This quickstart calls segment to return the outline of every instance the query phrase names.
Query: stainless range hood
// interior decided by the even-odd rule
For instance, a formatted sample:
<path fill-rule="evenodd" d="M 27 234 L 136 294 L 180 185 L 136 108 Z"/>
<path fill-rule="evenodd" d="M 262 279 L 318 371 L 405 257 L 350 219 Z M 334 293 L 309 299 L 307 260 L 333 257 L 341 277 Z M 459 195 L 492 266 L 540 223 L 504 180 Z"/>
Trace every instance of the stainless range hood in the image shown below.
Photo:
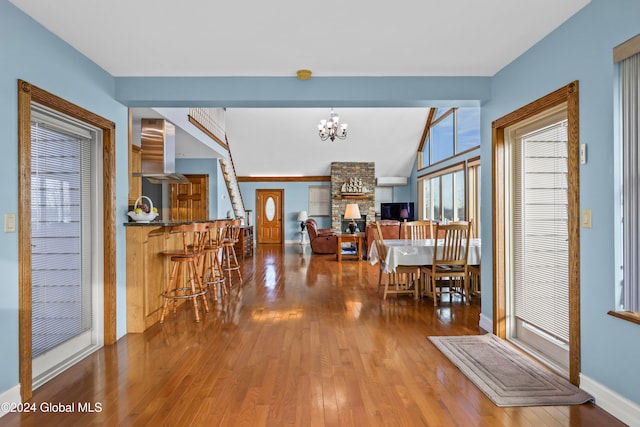
<path fill-rule="evenodd" d="M 141 176 L 146 178 L 150 182 L 155 184 L 162 183 L 189 183 L 189 180 L 183 175 L 175 173 L 175 126 L 171 123 L 163 119 L 143 119 L 141 121 L 141 137 L 142 171 Z"/>

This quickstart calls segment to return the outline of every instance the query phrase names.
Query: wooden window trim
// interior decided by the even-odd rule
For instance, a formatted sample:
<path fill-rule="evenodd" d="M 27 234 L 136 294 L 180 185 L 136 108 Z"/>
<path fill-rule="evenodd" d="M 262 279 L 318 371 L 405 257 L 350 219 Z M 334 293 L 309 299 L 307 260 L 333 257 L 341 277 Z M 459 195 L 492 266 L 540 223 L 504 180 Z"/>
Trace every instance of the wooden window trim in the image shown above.
<path fill-rule="evenodd" d="M 419 172 L 429 168 L 433 168 L 433 167 L 470 152 L 478 149 L 480 145 L 472 147 L 460 152 L 455 152 L 457 149 L 457 116 L 454 117 L 454 125 L 455 129 L 454 140 L 454 155 L 431 164 L 423 166 L 425 144 L 428 138 L 430 129 L 449 115 L 454 113 L 460 107 L 452 107 L 440 116 L 434 121 L 433 119 L 437 112 L 437 108 L 431 108 L 423 132 L 418 149 L 417 169 Z M 433 141 L 430 140 L 431 145 Z M 430 147 L 432 150 L 432 145 Z"/>
<path fill-rule="evenodd" d="M 465 161 L 462 161 L 434 171 L 425 174 L 418 177 L 418 179 L 428 179 L 447 174 L 453 172 L 457 171 L 464 170 L 465 165 Z"/>
<path fill-rule="evenodd" d="M 19 379 L 21 387 L 21 399 L 27 402 L 32 396 L 32 329 L 31 244 L 31 225 L 28 220 L 31 216 L 31 111 L 32 103 L 40 104 L 90 124 L 102 130 L 103 192 L 103 208 L 104 222 L 103 226 L 104 276 L 104 345 L 116 343 L 116 244 L 115 167 L 115 123 L 110 121 L 22 80 L 18 80 L 18 154 L 20 167 L 18 195 L 19 200 L 18 207 L 19 225 L 18 229 L 19 291 Z"/>
<path fill-rule="evenodd" d="M 618 63 L 640 52 L 640 33 L 634 37 L 622 43 L 614 48 L 613 51 L 614 62 Z"/>
<path fill-rule="evenodd" d="M 609 311 L 607 314 L 620 319 L 631 322 L 633 323 L 640 324 L 640 313 L 633 312 L 629 311 Z"/>
<path fill-rule="evenodd" d="M 570 187 L 568 219 L 569 223 L 569 277 L 570 355 L 569 380 L 575 385 L 579 385 L 580 365 L 580 249 L 579 174 L 579 81 L 575 81 L 492 122 L 492 193 L 493 263 L 492 267 L 493 277 L 493 329 L 495 334 L 502 338 L 506 337 L 506 260 L 504 256 L 506 252 L 505 207 L 506 194 L 505 181 L 505 128 L 527 119 L 563 103 L 567 104 L 569 149 L 568 156 L 570 179 L 576 184 Z"/>

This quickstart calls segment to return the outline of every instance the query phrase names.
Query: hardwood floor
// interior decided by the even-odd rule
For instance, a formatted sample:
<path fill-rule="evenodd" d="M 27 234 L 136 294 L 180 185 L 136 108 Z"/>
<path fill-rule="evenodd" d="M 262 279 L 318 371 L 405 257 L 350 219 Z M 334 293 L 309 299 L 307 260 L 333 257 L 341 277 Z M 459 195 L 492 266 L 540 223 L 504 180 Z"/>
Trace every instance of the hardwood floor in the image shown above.
<path fill-rule="evenodd" d="M 203 313 L 201 323 L 195 323 L 192 310 L 186 305 L 143 334 L 131 334 L 95 353 L 35 391 L 32 400 L 36 413 L 10 414 L 0 418 L 0 426 L 48 426 L 127 425 L 262 426 L 602 426 L 624 425 L 594 405 L 498 408 L 447 360 L 426 338 L 431 335 L 481 334 L 478 327 L 480 307 L 477 299 L 468 307 L 457 300 L 434 307 L 430 300 L 413 301 L 410 296 L 390 297 L 384 303 L 377 291 L 378 266 L 356 261 L 336 262 L 334 255 L 310 255 L 308 246 L 303 256 L 298 245 L 280 246 L 258 246 L 255 256 L 242 260 L 243 285 L 236 284 L 228 297 L 215 302 L 210 298 L 210 313 Z M 44 412 L 49 404 L 71 405 L 68 413 Z M 89 407 L 102 411 L 81 413 Z"/>

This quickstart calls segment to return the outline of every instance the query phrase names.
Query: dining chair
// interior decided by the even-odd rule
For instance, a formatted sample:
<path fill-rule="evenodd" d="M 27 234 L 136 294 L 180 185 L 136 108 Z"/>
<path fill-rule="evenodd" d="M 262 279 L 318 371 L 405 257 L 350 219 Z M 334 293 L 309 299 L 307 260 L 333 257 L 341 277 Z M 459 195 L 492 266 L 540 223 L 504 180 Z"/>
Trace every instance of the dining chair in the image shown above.
<path fill-rule="evenodd" d="M 405 221 L 404 226 L 404 239 L 418 240 L 419 239 L 429 239 L 433 237 L 433 225 L 434 223 L 430 220 Z"/>
<path fill-rule="evenodd" d="M 468 269 L 469 275 L 468 277 L 469 281 L 469 299 L 473 295 L 481 296 L 481 285 L 480 283 L 481 269 L 480 265 L 468 265 Z"/>
<path fill-rule="evenodd" d="M 467 261 L 471 227 L 471 222 L 454 224 L 436 224 L 436 236 L 444 235 L 444 237 L 435 241 L 433 263 L 429 266 L 422 266 L 419 271 L 426 277 L 424 281 L 427 293 L 433 298 L 434 306 L 438 306 L 438 295 L 447 294 L 460 294 L 466 304 L 469 304 L 468 278 L 469 274 Z"/>
<path fill-rule="evenodd" d="M 387 250 L 382 235 L 380 225 L 377 221 L 373 230 L 374 241 L 378 255 L 380 267 L 378 286 L 378 293 L 382 284 L 382 277 L 385 276 L 383 300 L 386 300 L 387 294 L 413 294 L 417 301 L 419 294 L 419 286 L 420 266 L 408 266 L 398 265 L 394 272 L 385 272 L 386 264 Z"/>

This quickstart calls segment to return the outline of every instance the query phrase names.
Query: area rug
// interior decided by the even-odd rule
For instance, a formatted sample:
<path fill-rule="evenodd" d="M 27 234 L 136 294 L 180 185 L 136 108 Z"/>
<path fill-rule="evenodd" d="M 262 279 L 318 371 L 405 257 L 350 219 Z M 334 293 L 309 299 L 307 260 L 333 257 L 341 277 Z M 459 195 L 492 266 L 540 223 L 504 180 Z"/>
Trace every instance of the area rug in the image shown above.
<path fill-rule="evenodd" d="M 492 334 L 474 336 L 434 336 L 428 337 L 437 348 L 498 406 L 537 406 L 582 404 L 596 401 L 593 397 L 563 378 L 528 358 L 505 341 Z"/>

